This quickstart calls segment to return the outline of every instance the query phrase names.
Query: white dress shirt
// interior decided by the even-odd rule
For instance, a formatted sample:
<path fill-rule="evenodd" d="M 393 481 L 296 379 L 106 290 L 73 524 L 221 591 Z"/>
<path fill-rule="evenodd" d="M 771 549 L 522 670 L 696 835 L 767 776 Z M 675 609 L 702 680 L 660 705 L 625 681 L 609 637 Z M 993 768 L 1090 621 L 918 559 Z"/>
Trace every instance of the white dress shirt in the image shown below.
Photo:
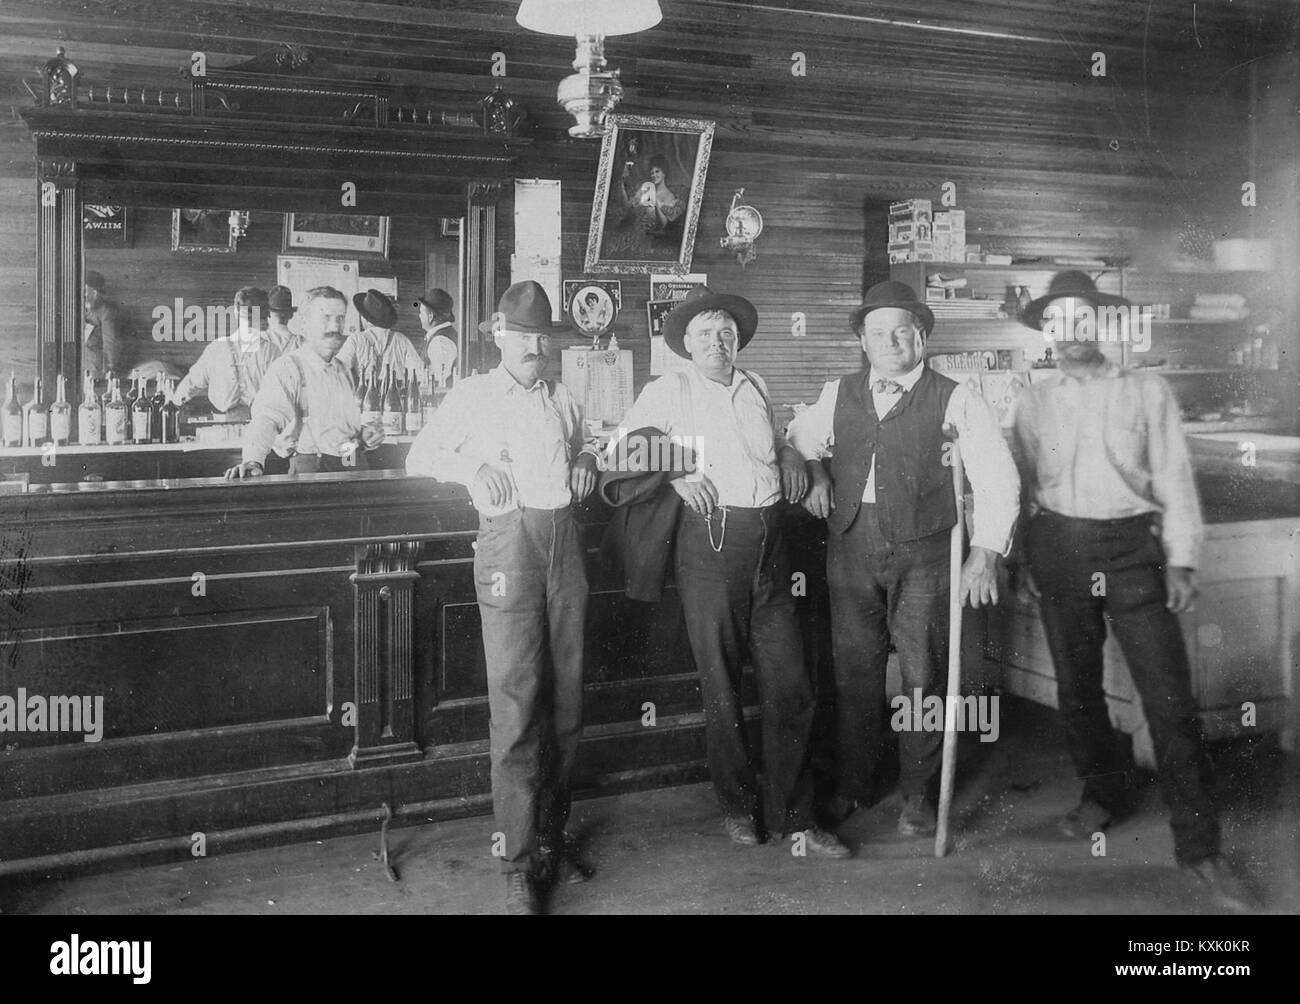
<path fill-rule="evenodd" d="M 271 449 L 284 456 L 291 453 L 343 455 L 344 444 L 358 440 L 362 427 L 361 415 L 355 397 L 355 386 L 350 371 L 335 357 L 328 362 L 310 347 L 303 347 L 277 359 L 268 370 L 252 406 L 251 421 L 244 431 L 242 460 L 263 463 Z"/>
<path fill-rule="evenodd" d="M 173 402 L 179 405 L 203 393 L 216 410 L 226 412 L 239 405 L 251 405 L 269 367 L 281 354 L 281 350 L 265 331 L 251 332 L 241 331 L 208 344 L 201 355 L 178 385 L 173 395 Z"/>
<path fill-rule="evenodd" d="M 406 464 L 407 472 L 467 486 L 476 508 L 485 515 L 496 516 L 516 508 L 557 509 L 567 507 L 572 500 L 569 482 L 572 465 L 582 451 L 597 455 L 594 446 L 586 443 L 580 407 L 564 384 L 540 380 L 525 388 L 501 365 L 486 374 L 468 377 L 455 385 L 411 445 Z M 505 505 L 493 506 L 485 489 L 475 479 L 484 463 L 501 470 L 513 479 L 514 498 Z"/>
<path fill-rule="evenodd" d="M 1108 365 L 1097 371 L 1062 369 L 1062 379 L 1027 388 L 1017 401 L 1015 420 L 1017 451 L 1032 502 L 1064 516 L 1089 519 L 1115 519 L 1150 513 L 1162 513 L 1161 534 L 1168 565 L 1196 568 L 1204 532 L 1194 476 L 1176 399 L 1163 378 Z"/>
<path fill-rule="evenodd" d="M 782 495 L 777 457 L 785 441 L 778 430 L 765 383 L 757 374 L 734 368 L 727 386 L 705 377 L 692 364 L 691 368 L 665 375 L 647 385 L 619 424 L 627 432 L 646 427 L 656 427 L 668 436 L 679 437 L 695 452 L 697 468 L 687 481 L 706 474 L 718 492 L 719 504 L 756 509 L 778 502 Z"/>
<path fill-rule="evenodd" d="M 985 401 L 960 383 L 953 390 L 945 410 L 944 423 L 956 427 L 962 462 L 974 493 L 972 545 L 1008 555 L 1019 509 L 1019 478 L 1013 458 L 999 428 L 998 420 Z M 788 442 L 807 460 L 819 460 L 834 454 L 834 415 L 841 380 L 827 382 L 817 402 L 795 417 L 787 431 Z M 884 418 L 921 377 L 925 363 L 920 363 L 907 373 L 897 377 L 881 377 L 898 385 L 900 390 L 875 390 L 877 375 L 869 371 L 868 380 L 877 417 Z M 875 479 L 876 464 L 874 455 L 862 498 L 863 503 L 876 502 Z"/>

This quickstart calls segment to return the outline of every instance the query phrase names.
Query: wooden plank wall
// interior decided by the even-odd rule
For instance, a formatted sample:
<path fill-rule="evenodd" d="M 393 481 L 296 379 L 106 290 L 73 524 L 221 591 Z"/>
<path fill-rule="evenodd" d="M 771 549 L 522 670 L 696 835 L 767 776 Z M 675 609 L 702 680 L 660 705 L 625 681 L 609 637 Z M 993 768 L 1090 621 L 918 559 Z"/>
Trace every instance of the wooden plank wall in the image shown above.
<path fill-rule="evenodd" d="M 863 232 L 863 204 L 915 196 L 938 199 L 942 183 L 954 182 L 971 241 L 1005 253 L 1122 256 L 1171 245 L 1179 229 L 1196 223 L 1231 233 L 1252 105 L 1246 62 L 1297 45 L 1297 7 L 1279 0 L 1260 0 L 1194 11 L 1181 0 L 1095 0 L 1064 7 L 1041 0 L 862 4 L 839 0 L 765 5 L 716 0 L 663 0 L 664 23 L 641 35 L 609 39 L 606 53 L 626 84 L 623 112 L 714 118 L 718 125 L 694 263 L 717 286 L 752 297 L 760 309 L 762 325 L 743 362 L 763 374 L 781 404 L 811 399 L 824 379 L 857 367 L 858 354 L 847 338 L 845 315 L 861 293 L 864 248 L 884 242 L 883 232 Z M 173 85 L 190 52 L 203 48 L 214 65 L 230 65 L 282 40 L 307 45 L 351 75 L 383 73 L 414 102 L 462 107 L 489 92 L 503 53 L 506 90 L 529 105 L 547 156 L 546 175 L 563 180 L 564 276 L 580 277 L 599 143 L 565 139 L 568 118 L 554 103 L 554 87 L 569 70 L 572 40 L 523 32 L 514 22 L 515 0 L 394 4 L 332 0 L 141 0 L 88 7 L 77 0 L 11 0 L 0 12 L 0 93 L 15 107 L 30 103 L 22 87 L 59 41 L 80 62 L 84 77 Z M 0 194 L 5 244 L 0 250 L 0 369 L 12 359 L 30 365 L 34 247 L 31 146 L 19 125 L 0 128 Z M 732 192 L 743 186 L 767 222 L 756 262 L 743 271 L 718 244 Z M 619 341 L 634 348 L 638 386 L 648 378 L 644 278 L 625 276 Z M 509 205 L 499 234 L 502 271 L 509 269 Z M 789 318 L 797 311 L 807 318 L 804 338 L 792 337 Z M 1090 74 L 1098 51 L 1107 57 L 1105 77 Z"/>

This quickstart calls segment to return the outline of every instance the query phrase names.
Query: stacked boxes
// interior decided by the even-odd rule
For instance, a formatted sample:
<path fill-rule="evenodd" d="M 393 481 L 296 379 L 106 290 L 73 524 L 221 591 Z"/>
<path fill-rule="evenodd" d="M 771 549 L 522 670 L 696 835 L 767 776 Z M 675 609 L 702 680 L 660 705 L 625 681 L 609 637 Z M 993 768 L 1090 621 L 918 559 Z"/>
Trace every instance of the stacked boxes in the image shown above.
<path fill-rule="evenodd" d="M 929 199 L 911 199 L 889 205 L 888 250 L 890 265 L 922 261 L 935 261 L 932 205 Z"/>

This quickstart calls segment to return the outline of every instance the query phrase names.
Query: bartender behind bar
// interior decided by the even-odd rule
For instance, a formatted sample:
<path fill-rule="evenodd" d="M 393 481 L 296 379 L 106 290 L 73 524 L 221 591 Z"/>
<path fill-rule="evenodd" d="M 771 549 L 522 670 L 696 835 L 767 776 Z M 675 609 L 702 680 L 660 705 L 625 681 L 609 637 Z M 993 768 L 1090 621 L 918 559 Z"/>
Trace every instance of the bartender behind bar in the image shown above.
<path fill-rule="evenodd" d="M 269 312 L 268 295 L 262 288 L 248 286 L 237 291 L 234 298 L 234 312 L 237 324 L 235 332 L 209 343 L 200 357 L 174 391 L 173 403 L 181 405 L 204 393 L 215 411 L 242 417 L 252 402 L 270 365 L 280 354 L 280 350 L 267 334 L 266 325 Z"/>
<path fill-rule="evenodd" d="M 355 394 L 355 384 L 347 367 L 337 357 L 344 343 L 344 321 L 347 309 L 346 296 L 329 286 L 310 289 L 305 299 L 303 330 L 304 345 L 273 361 L 253 402 L 251 422 L 244 431 L 242 462 L 224 473 L 228 479 L 263 475 L 269 451 L 289 458 L 289 474 L 297 474 L 367 469 L 365 454 L 383 443 L 384 433 L 381 424 L 363 425 Z"/>

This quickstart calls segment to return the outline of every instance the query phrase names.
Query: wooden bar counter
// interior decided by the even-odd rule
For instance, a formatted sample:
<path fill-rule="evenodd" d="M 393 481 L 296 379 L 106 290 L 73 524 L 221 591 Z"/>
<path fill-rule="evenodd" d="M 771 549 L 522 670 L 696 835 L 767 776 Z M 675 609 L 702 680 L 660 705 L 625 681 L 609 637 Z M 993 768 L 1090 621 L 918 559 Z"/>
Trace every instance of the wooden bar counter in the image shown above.
<path fill-rule="evenodd" d="M 342 475 L 271 477 L 235 483 L 212 479 L 44 486 L 0 499 L 6 596 L 0 696 L 103 697 L 102 739 L 87 743 L 82 732 L 0 732 L 0 874 L 169 858 L 377 827 L 386 805 L 406 823 L 490 811 L 486 681 L 471 567 L 478 519 L 464 490 L 391 470 Z M 581 789 L 610 791 L 704 777 L 699 694 L 674 592 L 659 606 L 629 602 L 591 556 L 585 732 L 575 784 Z M 592 550 L 606 521 L 600 509 L 582 508 L 580 516 Z"/>

